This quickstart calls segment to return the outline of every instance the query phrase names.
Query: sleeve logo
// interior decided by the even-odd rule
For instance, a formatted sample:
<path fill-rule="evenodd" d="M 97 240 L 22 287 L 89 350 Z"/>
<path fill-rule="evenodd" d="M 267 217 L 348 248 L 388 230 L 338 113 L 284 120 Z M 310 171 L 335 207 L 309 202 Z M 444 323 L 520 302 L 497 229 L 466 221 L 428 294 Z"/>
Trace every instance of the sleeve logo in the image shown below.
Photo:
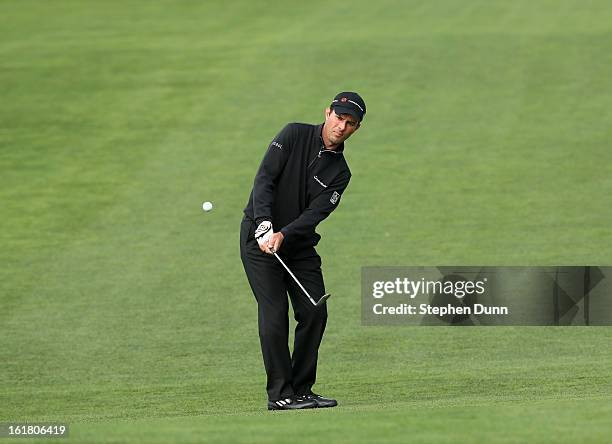
<path fill-rule="evenodd" d="M 336 204 L 338 201 L 340 197 L 340 194 L 338 192 L 334 191 L 330 199 L 330 201 L 332 204 Z"/>
<path fill-rule="evenodd" d="M 271 144 L 272 147 L 276 147 L 282 150 L 283 146 L 283 145 L 275 141 L 274 140 Z"/>

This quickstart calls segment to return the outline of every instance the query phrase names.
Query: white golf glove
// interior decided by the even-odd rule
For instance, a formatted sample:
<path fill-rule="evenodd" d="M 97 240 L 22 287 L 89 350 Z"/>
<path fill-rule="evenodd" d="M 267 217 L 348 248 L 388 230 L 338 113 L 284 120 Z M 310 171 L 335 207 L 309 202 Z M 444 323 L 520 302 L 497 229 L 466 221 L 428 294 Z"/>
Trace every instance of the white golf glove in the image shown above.
<path fill-rule="evenodd" d="M 266 244 L 269 239 L 273 233 L 273 229 L 271 221 L 264 221 L 260 223 L 255 232 L 255 238 L 260 246 Z"/>

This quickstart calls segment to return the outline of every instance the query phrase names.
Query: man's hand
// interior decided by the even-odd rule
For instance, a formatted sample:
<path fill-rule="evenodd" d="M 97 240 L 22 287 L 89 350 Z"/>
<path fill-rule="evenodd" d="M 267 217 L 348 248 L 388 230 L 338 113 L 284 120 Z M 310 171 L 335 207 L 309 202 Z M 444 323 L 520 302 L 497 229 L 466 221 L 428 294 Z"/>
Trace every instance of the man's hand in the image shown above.
<path fill-rule="evenodd" d="M 268 221 L 263 221 L 257 228 L 255 232 L 255 237 L 258 243 L 259 247 L 261 251 L 268 254 L 272 254 L 272 250 L 275 251 L 279 250 L 284 239 L 284 235 L 280 232 L 273 232 L 272 222 Z"/>
<path fill-rule="evenodd" d="M 255 231 L 254 236 L 261 249 L 262 245 L 267 245 L 268 240 L 273 233 L 273 229 L 271 221 L 262 221 L 259 225 Z"/>
<path fill-rule="evenodd" d="M 261 250 L 265 253 L 272 254 L 280 249 L 282 243 L 284 239 L 284 235 L 280 232 L 273 233 L 268 239 L 266 243 L 259 245 Z"/>

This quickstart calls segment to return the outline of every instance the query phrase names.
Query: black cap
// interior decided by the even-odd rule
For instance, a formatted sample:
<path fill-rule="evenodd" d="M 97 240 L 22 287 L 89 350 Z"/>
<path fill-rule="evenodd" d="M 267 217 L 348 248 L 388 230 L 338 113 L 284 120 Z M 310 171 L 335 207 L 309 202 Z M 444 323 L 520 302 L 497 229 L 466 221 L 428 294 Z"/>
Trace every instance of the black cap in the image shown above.
<path fill-rule="evenodd" d="M 338 114 L 349 114 L 362 121 L 366 111 L 366 105 L 362 98 L 356 92 L 342 92 L 336 95 L 330 106 L 331 109 Z"/>

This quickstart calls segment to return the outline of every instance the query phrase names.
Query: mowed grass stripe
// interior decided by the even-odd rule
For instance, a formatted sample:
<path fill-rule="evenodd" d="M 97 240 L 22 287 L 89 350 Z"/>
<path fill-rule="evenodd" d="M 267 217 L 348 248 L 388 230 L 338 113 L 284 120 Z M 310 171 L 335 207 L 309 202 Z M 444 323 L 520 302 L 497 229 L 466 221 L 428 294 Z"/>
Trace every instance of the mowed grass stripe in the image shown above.
<path fill-rule="evenodd" d="M 503 402 L 494 404 L 475 402 L 468 405 L 400 404 L 386 408 L 357 408 L 287 413 L 243 414 L 190 418 L 120 422 L 108 424 L 87 424 L 74 429 L 74 435 L 92 442 L 117 442 L 122 439 L 131 442 L 226 442 L 229 430 L 234 430 L 231 441 L 243 443 L 265 440 L 271 442 L 283 442 L 291 432 L 298 441 L 308 443 L 327 439 L 343 443 L 356 443 L 379 442 L 402 443 L 408 440 L 415 442 L 455 442 L 459 441 L 509 443 L 518 441 L 541 442 L 577 442 L 588 436 L 595 442 L 605 442 L 610 405 L 604 400 L 546 400 L 516 404 Z"/>

